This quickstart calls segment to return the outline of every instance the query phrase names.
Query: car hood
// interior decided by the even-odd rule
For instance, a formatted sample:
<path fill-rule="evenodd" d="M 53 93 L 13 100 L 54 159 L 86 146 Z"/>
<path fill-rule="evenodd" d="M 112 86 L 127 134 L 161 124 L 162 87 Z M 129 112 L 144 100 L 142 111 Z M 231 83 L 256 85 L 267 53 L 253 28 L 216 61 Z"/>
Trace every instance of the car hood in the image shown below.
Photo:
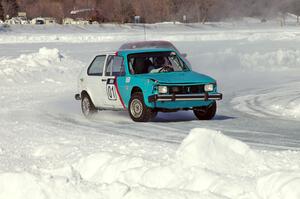
<path fill-rule="evenodd" d="M 159 73 L 154 73 L 144 74 L 140 76 L 142 78 L 151 79 L 160 83 L 171 84 L 185 84 L 204 83 L 214 83 L 215 81 L 214 79 L 206 75 L 198 73 L 191 71 L 187 72 L 179 72 Z"/>

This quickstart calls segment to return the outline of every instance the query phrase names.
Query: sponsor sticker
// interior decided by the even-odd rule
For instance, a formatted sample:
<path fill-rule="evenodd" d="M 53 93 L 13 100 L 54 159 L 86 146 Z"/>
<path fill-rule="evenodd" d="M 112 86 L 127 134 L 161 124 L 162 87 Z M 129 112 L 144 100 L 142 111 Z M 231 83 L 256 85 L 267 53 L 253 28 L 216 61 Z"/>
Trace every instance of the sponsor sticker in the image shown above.
<path fill-rule="evenodd" d="M 117 96 L 116 89 L 115 84 L 114 86 L 115 79 L 108 79 L 106 86 L 107 95 L 109 100 L 117 100 Z"/>

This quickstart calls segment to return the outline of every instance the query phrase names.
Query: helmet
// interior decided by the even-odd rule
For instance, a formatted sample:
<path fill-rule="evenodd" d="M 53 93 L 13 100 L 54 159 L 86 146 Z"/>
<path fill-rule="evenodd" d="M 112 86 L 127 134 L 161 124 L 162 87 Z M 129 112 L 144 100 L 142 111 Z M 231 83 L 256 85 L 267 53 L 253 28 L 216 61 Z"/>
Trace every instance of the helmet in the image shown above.
<path fill-rule="evenodd" d="M 158 66 L 163 66 L 165 63 L 165 58 L 161 56 L 160 56 L 156 58 L 155 61 L 155 65 Z"/>

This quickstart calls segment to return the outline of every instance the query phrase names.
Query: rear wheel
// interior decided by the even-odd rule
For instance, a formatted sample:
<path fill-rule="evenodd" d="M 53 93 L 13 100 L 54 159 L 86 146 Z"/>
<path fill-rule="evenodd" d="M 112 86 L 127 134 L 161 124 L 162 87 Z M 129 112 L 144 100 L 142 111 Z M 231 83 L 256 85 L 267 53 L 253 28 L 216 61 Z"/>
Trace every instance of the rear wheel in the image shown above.
<path fill-rule="evenodd" d="M 217 105 L 215 101 L 213 103 L 208 106 L 204 107 L 195 107 L 193 110 L 194 113 L 196 117 L 200 120 L 210 120 L 215 116 L 217 108 Z"/>
<path fill-rule="evenodd" d="M 136 92 L 138 93 L 133 93 L 129 102 L 129 109 L 128 109 L 130 117 L 131 117 L 133 121 L 138 122 L 146 122 L 150 121 L 155 118 L 156 114 L 157 116 L 157 111 L 147 107 L 144 102 L 143 94 L 140 92 Z"/>
<path fill-rule="evenodd" d="M 83 115 L 87 118 L 91 118 L 93 114 L 97 111 L 94 105 L 89 96 L 90 95 L 84 94 L 83 93 L 81 103 L 81 107 Z"/>

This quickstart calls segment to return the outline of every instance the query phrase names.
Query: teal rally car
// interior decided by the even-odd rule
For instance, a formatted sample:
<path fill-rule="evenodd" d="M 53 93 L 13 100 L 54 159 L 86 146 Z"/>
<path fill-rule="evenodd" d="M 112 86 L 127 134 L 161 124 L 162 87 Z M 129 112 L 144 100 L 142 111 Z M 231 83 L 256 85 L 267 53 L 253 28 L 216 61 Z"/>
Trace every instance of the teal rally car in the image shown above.
<path fill-rule="evenodd" d="M 216 100 L 222 100 L 222 94 L 217 92 L 217 84 L 215 80 L 208 76 L 192 71 L 179 52 L 173 49 L 167 48 L 144 48 L 140 49 L 122 49 L 116 52 L 112 52 L 104 53 L 95 57 L 91 64 L 82 70 L 78 79 L 78 91 L 74 98 L 81 101 L 81 108 L 84 116 L 90 117 L 99 110 L 128 110 L 129 114 L 133 121 L 140 122 L 148 122 L 155 118 L 158 112 L 175 112 L 181 110 L 193 110 L 196 117 L 200 120 L 210 120 L 215 116 L 217 108 Z"/>

